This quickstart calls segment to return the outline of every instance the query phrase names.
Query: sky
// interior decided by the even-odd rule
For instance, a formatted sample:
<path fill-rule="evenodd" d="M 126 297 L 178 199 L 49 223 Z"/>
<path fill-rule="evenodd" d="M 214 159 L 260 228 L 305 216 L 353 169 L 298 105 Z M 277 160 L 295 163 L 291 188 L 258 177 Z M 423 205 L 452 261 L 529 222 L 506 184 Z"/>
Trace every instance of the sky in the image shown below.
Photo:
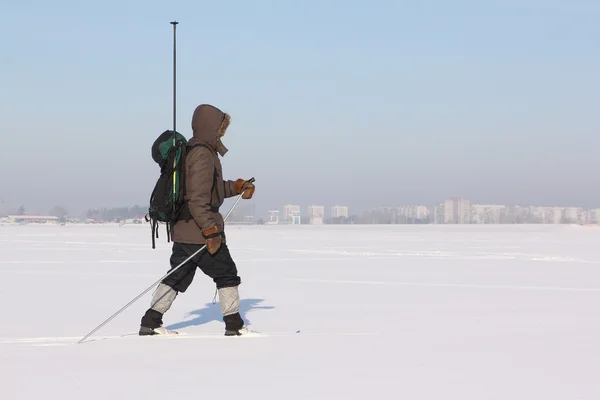
<path fill-rule="evenodd" d="M 190 138 L 192 113 L 197 105 L 210 102 L 233 117 L 223 143 L 230 149 L 222 161 L 226 179 L 255 177 L 257 189 L 253 200 L 259 213 L 291 203 L 303 206 L 345 204 L 356 214 L 372 206 L 406 204 L 437 204 L 454 195 L 480 203 L 600 207 L 600 129 L 598 105 L 600 101 L 600 3 L 592 1 L 518 0 L 492 1 L 251 1 L 208 2 L 100 1 L 1 1 L 0 124 L 4 153 L 0 160 L 0 201 L 45 212 L 58 203 L 74 213 L 93 207 L 146 205 L 160 171 L 149 153 L 154 139 L 173 124 L 173 28 L 169 22 L 177 19 L 177 130 Z"/>

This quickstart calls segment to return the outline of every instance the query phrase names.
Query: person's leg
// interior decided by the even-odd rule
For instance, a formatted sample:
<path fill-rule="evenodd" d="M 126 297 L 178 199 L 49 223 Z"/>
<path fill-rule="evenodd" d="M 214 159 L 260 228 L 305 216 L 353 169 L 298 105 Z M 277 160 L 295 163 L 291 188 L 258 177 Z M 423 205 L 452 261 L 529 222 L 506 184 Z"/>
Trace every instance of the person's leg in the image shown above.
<path fill-rule="evenodd" d="M 177 332 L 169 331 L 162 327 L 163 322 L 162 317 L 168 311 L 179 292 L 185 292 L 193 280 L 196 269 L 197 256 L 163 280 L 158 286 L 153 295 L 151 306 L 142 317 L 139 335 L 170 334 Z M 188 256 L 189 247 L 195 247 L 192 245 L 186 245 L 174 242 L 170 259 L 171 270 L 178 266 L 198 249 L 193 249 Z"/>
<path fill-rule="evenodd" d="M 243 333 L 244 329 L 244 322 L 239 312 L 240 301 L 238 287 L 241 283 L 235 262 L 232 258 L 227 245 L 224 243 L 218 251 L 212 256 L 206 251 L 199 260 L 198 267 L 208 276 L 212 278 L 216 285 L 218 291 L 219 299 L 227 336 L 239 335 Z"/>
<path fill-rule="evenodd" d="M 239 312 L 240 300 L 239 295 L 238 286 L 230 286 L 218 288 L 219 299 L 221 307 L 221 311 L 223 316 L 223 320 L 225 324 L 225 336 L 233 336 L 243 334 L 239 331 L 244 328 L 244 321 Z"/>
<path fill-rule="evenodd" d="M 141 324 L 139 334 L 142 335 L 167 334 L 174 333 L 169 331 L 162 327 L 163 323 L 162 318 L 164 314 L 168 311 L 177 295 L 177 291 L 173 290 L 173 288 L 163 283 L 160 283 L 154 293 L 151 303 L 151 307 L 146 311 L 141 320 Z"/>

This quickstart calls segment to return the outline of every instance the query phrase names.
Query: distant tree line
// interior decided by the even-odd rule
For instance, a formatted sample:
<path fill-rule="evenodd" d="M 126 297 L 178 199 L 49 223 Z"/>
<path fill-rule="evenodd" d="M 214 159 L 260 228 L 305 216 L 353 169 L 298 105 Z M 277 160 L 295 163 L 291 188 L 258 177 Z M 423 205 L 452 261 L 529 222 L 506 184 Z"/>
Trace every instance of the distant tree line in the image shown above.
<path fill-rule="evenodd" d="M 68 212 L 65 207 L 61 206 L 55 206 L 49 211 L 49 215 L 54 216 L 55 216 L 60 219 L 62 219 L 68 216 Z"/>
<path fill-rule="evenodd" d="M 137 205 L 131 207 L 102 208 L 89 209 L 84 218 L 95 220 L 101 222 L 117 222 L 128 219 L 137 218 L 142 218 L 148 213 L 148 207 L 141 207 Z"/>

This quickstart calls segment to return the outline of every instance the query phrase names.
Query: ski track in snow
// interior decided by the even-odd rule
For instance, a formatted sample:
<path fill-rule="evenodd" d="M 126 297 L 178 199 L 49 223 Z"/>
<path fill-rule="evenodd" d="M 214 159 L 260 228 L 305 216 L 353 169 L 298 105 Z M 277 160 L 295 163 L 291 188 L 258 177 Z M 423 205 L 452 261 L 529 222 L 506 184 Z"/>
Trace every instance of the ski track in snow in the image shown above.
<path fill-rule="evenodd" d="M 310 283 L 329 283 L 348 284 L 371 285 L 389 285 L 410 286 L 414 286 L 450 288 L 462 288 L 487 289 L 527 290 L 556 291 L 589 292 L 600 292 L 600 288 L 568 287 L 533 286 L 499 285 L 484 285 L 457 283 L 414 282 L 375 281 L 361 281 L 339 280 L 304 279 L 303 279 L 299 278 L 289 280 Z"/>
<path fill-rule="evenodd" d="M 214 283 L 199 271 L 188 292 L 180 294 L 164 320 L 166 327 L 180 331 L 180 336 L 140 337 L 136 334 L 141 316 L 149 304 L 151 291 L 81 344 L 76 342 L 165 273 L 171 246 L 161 234 L 153 251 L 148 226 L 95 225 L 91 226 L 0 226 L 0 296 L 4 319 L 0 334 L 0 368 L 4 397 L 17 400 L 46 397 L 99 399 L 116 398 L 160 399 L 222 396 L 258 399 L 364 399 L 374 396 L 385 399 L 596 400 L 600 397 L 595 368 L 600 354 L 597 339 L 600 335 L 600 230 L 567 226 L 228 226 L 228 241 L 242 278 L 240 311 L 247 324 L 261 334 L 246 338 L 224 337 L 218 297 L 213 305 Z"/>
<path fill-rule="evenodd" d="M 241 340 L 250 339 L 264 339 L 276 337 L 296 337 L 335 336 L 367 336 L 378 335 L 378 333 L 370 332 L 333 332 L 323 333 L 311 332 L 307 333 L 291 332 L 261 332 L 245 336 L 235 337 L 227 337 L 222 334 L 188 334 L 182 333 L 175 335 L 145 337 L 141 337 L 135 332 L 131 332 L 126 334 L 92 336 L 79 343 L 85 335 L 80 336 L 56 337 L 9 338 L 0 338 L 0 346 L 5 345 L 34 346 L 83 345 L 99 341 L 110 340 L 139 340 L 143 341 L 154 340 L 180 340 L 203 339 Z"/>

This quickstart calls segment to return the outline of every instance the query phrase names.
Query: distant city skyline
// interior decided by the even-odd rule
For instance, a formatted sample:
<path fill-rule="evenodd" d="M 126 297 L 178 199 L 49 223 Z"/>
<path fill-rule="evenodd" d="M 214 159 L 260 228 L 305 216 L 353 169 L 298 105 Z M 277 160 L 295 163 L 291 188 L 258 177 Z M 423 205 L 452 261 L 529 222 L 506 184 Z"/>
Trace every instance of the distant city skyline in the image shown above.
<path fill-rule="evenodd" d="M 243 204 L 252 204 L 257 214 L 265 218 L 269 215 L 267 211 L 280 207 L 282 213 L 285 203 L 293 203 L 300 206 L 302 216 L 306 216 L 308 206 L 313 205 L 321 205 L 329 213 L 332 207 L 338 204 L 342 204 L 352 210 L 355 216 L 375 207 L 392 207 L 404 204 L 419 204 L 427 206 L 433 206 L 442 202 L 451 196 L 445 196 L 428 201 L 419 201 L 420 196 L 414 193 L 390 199 L 384 199 L 367 203 L 361 206 L 351 198 L 346 202 L 340 195 L 335 202 L 320 202 L 312 200 L 310 194 L 303 194 L 298 200 L 290 202 L 290 196 L 286 196 L 287 201 L 278 202 L 271 200 L 266 200 L 258 193 L 253 200 L 244 200 Z M 0 211 L 5 207 L 17 209 L 22 206 L 26 209 L 44 214 L 54 206 L 61 206 L 67 209 L 70 213 L 78 215 L 94 208 L 111 208 L 139 206 L 144 207 L 148 200 L 134 203 L 118 202 L 94 203 L 79 205 L 74 207 L 68 202 L 49 203 L 44 201 L 45 196 L 35 196 L 24 202 L 13 202 L 9 200 L 12 196 L 8 195 L 0 199 Z M 489 196 L 480 196 L 470 197 L 465 196 L 461 198 L 469 198 L 472 204 L 503 204 L 508 206 L 529 205 L 556 207 L 582 207 L 588 209 L 600 208 L 600 197 L 597 201 L 583 202 L 568 201 L 554 202 L 549 200 L 516 202 L 502 201 L 502 198 L 494 199 Z M 234 199 L 227 199 L 222 208 L 226 212 Z M 261 187 L 257 186 L 257 193 Z M 486 201 L 477 200 L 482 198 Z M 278 196 L 280 198 L 285 196 Z"/>
<path fill-rule="evenodd" d="M 449 197 L 434 204 L 381 205 L 362 210 L 353 210 L 349 206 L 337 204 L 328 207 L 324 205 L 311 203 L 305 206 L 295 203 L 269 208 L 266 213 L 257 212 L 256 203 L 251 201 L 240 203 L 232 213 L 231 221 L 254 223 L 261 221 L 270 224 L 321 224 L 333 221 L 368 223 L 369 219 L 374 223 L 423 223 L 446 224 L 495 223 L 563 223 L 567 222 L 578 223 L 600 223 L 600 205 L 596 207 L 521 204 L 473 203 L 468 199 L 456 197 Z M 70 213 L 68 209 L 59 205 L 53 207 L 49 213 L 10 207 L 0 199 L 0 216 L 17 215 L 22 212 L 29 215 L 61 215 L 80 218 L 84 213 Z M 139 205 L 104 209 L 90 208 L 86 212 L 87 217 L 104 213 L 108 215 L 118 214 L 120 210 L 130 209 L 130 213 L 140 216 L 145 215 L 147 208 Z M 228 211 L 228 204 L 223 204 L 222 213 Z"/>

